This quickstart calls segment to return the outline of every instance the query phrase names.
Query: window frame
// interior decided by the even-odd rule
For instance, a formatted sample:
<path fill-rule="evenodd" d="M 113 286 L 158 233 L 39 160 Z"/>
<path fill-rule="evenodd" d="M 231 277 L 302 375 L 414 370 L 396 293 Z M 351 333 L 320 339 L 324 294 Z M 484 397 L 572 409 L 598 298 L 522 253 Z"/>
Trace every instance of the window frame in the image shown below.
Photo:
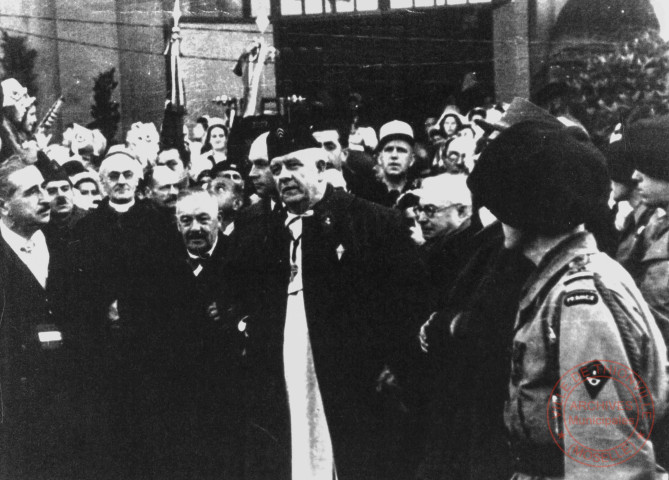
<path fill-rule="evenodd" d="M 205 24 L 210 23 L 254 23 L 256 18 L 252 16 L 252 0 L 242 0 L 242 12 L 241 16 L 225 16 L 221 14 L 217 15 L 207 15 L 183 13 L 180 19 L 180 22 L 185 24 L 190 23 L 201 23 Z"/>

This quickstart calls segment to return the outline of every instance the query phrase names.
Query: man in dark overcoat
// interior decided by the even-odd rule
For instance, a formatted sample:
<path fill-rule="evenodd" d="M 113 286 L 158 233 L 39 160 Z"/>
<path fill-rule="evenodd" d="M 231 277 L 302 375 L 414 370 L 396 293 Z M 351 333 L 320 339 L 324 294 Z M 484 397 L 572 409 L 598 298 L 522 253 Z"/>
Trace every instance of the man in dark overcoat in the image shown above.
<path fill-rule="evenodd" d="M 251 208 L 237 222 L 229 253 L 229 294 L 232 299 L 229 311 L 247 335 L 249 433 L 246 454 L 246 476 L 256 479 L 332 478 L 334 468 L 338 479 L 405 478 L 412 462 L 401 444 L 401 423 L 406 422 L 412 405 L 405 394 L 411 391 L 407 374 L 418 348 L 415 332 L 426 313 L 426 275 L 400 214 L 328 187 L 318 169 L 324 153 L 308 131 L 293 127 L 271 130 L 267 142 L 270 165 L 284 208 Z"/>
<path fill-rule="evenodd" d="M 100 370 L 95 385 L 99 392 L 101 404 L 107 404 L 113 440 L 108 443 L 109 456 L 115 459 L 113 470 L 124 471 L 127 475 L 142 474 L 166 478 L 158 468 L 165 468 L 176 439 L 177 422 L 185 422 L 187 414 L 182 410 L 184 390 L 180 370 L 184 354 L 182 338 L 188 327 L 186 320 L 174 308 L 173 296 L 179 291 L 180 278 L 174 264 L 184 250 L 173 219 L 161 212 L 150 200 L 136 198 L 136 190 L 143 170 L 137 159 L 128 151 L 116 150 L 103 160 L 100 167 L 100 175 L 108 197 L 102 201 L 97 209 L 77 223 L 74 235 L 79 244 L 81 314 L 86 318 L 81 321 L 89 326 L 91 362 L 98 361 Z"/>
<path fill-rule="evenodd" d="M 195 189 L 180 192 L 176 205 L 176 221 L 185 248 L 174 267 L 181 277 L 179 288 L 172 293 L 173 310 L 189 325 L 180 338 L 181 348 L 188 353 L 180 364 L 183 377 L 189 377 L 190 387 L 182 392 L 188 399 L 189 409 L 196 412 L 196 421 L 182 439 L 183 445 L 190 449 L 190 454 L 182 456 L 179 468 L 192 478 L 239 478 L 241 461 L 236 434 L 242 426 L 243 395 L 240 387 L 242 335 L 235 326 L 224 322 L 221 309 L 226 292 L 222 285 L 226 274 L 225 263 L 228 239 L 220 229 L 220 216 L 217 197 L 205 190 Z"/>
<path fill-rule="evenodd" d="M 50 220 L 49 196 L 42 186 L 44 179 L 37 167 L 25 165 L 17 155 L 8 159 L 0 168 L 0 478 L 23 479 L 56 479 L 74 478 L 74 469 L 85 476 L 86 472 L 81 449 L 75 447 L 81 411 L 74 406 L 72 345 L 76 342 L 66 314 L 68 263 L 64 250 L 59 250 L 41 230 Z"/>

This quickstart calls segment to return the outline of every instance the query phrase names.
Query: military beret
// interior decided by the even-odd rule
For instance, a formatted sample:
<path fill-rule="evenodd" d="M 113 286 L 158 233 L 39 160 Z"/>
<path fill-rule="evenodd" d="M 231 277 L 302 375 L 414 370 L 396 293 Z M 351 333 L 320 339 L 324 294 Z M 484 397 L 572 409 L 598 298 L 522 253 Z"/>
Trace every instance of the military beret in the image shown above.
<path fill-rule="evenodd" d="M 320 148 L 320 144 L 316 141 L 308 127 L 300 125 L 293 125 L 285 127 L 279 127 L 271 129 L 267 137 L 267 144 L 268 158 L 270 161 L 274 158 L 282 156 L 292 152 L 312 148 Z"/>
<path fill-rule="evenodd" d="M 623 136 L 629 151 L 633 152 L 632 159 L 635 169 L 652 177 L 669 181 L 669 116 L 662 116 L 637 121 L 630 126 Z"/>
<path fill-rule="evenodd" d="M 611 189 L 604 157 L 581 129 L 542 121 L 524 121 L 510 127 L 493 140 L 483 152 L 467 182 L 479 205 L 487 207 L 501 222 L 524 231 L 546 234 L 557 234 L 566 232 L 590 219 L 597 207 L 607 201 Z"/>
<path fill-rule="evenodd" d="M 210 170 L 210 174 L 213 178 L 217 176 L 221 173 L 228 171 L 235 171 L 241 175 L 245 174 L 243 167 L 240 163 L 232 160 L 228 158 L 224 161 L 215 164 Z"/>

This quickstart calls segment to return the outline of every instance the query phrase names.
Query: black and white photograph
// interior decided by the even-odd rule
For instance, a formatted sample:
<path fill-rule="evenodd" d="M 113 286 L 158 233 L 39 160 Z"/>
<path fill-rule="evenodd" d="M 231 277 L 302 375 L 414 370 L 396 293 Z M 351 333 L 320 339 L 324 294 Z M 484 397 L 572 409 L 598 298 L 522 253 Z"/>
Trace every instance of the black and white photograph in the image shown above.
<path fill-rule="evenodd" d="M 0 0 L 0 480 L 669 480 L 669 0 Z"/>

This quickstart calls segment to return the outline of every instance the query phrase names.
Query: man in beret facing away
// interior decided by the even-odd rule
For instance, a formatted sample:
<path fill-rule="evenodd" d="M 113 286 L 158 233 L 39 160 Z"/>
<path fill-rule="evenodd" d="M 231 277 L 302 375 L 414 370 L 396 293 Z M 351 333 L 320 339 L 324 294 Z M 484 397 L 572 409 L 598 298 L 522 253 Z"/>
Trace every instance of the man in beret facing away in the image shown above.
<path fill-rule="evenodd" d="M 317 165 L 324 160 L 324 152 L 307 129 L 295 126 L 272 130 L 267 138 L 269 164 L 283 205 L 282 211 L 258 210 L 254 216 L 245 216 L 237 222 L 229 255 L 233 317 L 246 331 L 250 386 L 248 400 L 250 434 L 246 454 L 247 478 L 266 479 L 338 479 L 410 478 L 411 459 L 390 438 L 392 425 L 403 420 L 404 401 L 396 390 L 407 386 L 402 375 L 413 351 L 419 352 L 414 333 L 425 312 L 425 273 L 400 214 L 336 190 L 325 182 Z M 381 378 L 391 379 L 390 370 L 400 380 L 391 394 Z"/>
<path fill-rule="evenodd" d="M 472 194 L 503 223 L 506 249 L 516 251 L 533 265 L 519 293 L 514 325 L 507 333 L 511 356 L 509 389 L 503 417 L 510 439 L 516 479 L 545 478 L 655 478 L 656 464 L 653 443 L 646 439 L 652 426 L 639 411 L 612 412 L 596 408 L 580 409 L 580 405 L 601 405 L 609 402 L 636 403 L 632 390 L 611 373 L 614 365 L 636 372 L 643 380 L 654 401 L 655 415 L 661 416 L 666 402 L 666 348 L 653 317 L 630 276 L 621 266 L 599 251 L 592 235 L 583 228 L 596 206 L 609 197 L 610 187 L 603 156 L 580 130 L 539 121 L 527 121 L 516 124 L 500 134 L 484 151 L 468 180 Z M 625 446 L 624 462 L 616 462 L 613 456 L 597 456 L 600 451 L 613 452 L 621 445 Z M 637 417 L 633 422 L 599 422 L 599 417 L 621 417 Z M 562 378 L 578 379 L 573 385 Z M 601 464 L 592 465 L 596 456 Z"/>

